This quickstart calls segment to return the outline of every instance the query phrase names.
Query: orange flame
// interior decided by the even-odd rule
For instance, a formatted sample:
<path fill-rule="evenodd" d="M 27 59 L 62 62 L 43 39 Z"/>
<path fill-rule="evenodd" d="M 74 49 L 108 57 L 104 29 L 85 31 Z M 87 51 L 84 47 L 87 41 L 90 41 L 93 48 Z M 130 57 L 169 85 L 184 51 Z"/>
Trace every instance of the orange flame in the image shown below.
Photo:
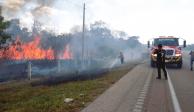
<path fill-rule="evenodd" d="M 72 59 L 72 55 L 70 51 L 69 45 L 67 45 L 67 47 L 66 45 L 63 53 L 61 57 L 59 58 L 61 59 L 68 60 Z"/>
<path fill-rule="evenodd" d="M 4 50 L 0 50 L 0 56 L 1 60 L 3 58 L 14 60 L 35 60 L 46 59 L 51 60 L 55 59 L 54 54 L 54 50 L 51 48 L 50 48 L 46 50 L 42 48 L 41 48 L 40 44 L 41 40 L 39 36 L 35 37 L 33 41 L 26 43 L 22 43 L 22 42 L 18 36 L 16 40 L 14 43 Z M 69 47 L 65 47 L 65 50 L 63 54 L 64 54 L 62 58 L 60 59 L 71 59 L 72 57 L 71 53 L 69 49 Z"/>

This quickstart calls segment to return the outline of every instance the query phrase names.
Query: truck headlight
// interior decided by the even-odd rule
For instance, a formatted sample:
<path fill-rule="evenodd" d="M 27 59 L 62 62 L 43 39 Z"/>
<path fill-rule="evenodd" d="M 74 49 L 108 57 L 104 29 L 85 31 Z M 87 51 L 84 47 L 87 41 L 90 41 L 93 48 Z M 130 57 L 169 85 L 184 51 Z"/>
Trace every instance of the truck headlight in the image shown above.
<path fill-rule="evenodd" d="M 182 54 L 175 54 L 176 57 L 178 57 L 182 56 Z"/>
<path fill-rule="evenodd" d="M 157 57 L 157 54 L 152 54 L 152 56 Z"/>

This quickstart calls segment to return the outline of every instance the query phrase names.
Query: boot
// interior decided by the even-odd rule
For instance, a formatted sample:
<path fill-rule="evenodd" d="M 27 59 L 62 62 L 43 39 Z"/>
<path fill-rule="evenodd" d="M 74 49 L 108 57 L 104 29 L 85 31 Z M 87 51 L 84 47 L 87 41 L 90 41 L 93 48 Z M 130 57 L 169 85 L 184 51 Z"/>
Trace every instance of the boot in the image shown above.
<path fill-rule="evenodd" d="M 156 79 L 161 79 L 161 77 L 156 77 Z"/>

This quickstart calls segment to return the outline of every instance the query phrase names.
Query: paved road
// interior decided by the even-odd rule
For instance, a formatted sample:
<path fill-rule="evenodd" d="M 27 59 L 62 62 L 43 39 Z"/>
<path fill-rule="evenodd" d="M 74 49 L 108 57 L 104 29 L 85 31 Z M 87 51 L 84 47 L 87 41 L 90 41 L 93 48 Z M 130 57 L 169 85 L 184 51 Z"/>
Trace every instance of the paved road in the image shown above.
<path fill-rule="evenodd" d="M 174 88 L 173 90 L 169 86 L 169 82 L 163 78 L 162 80 L 155 79 L 157 72 L 155 68 L 149 67 L 149 62 L 144 63 L 139 65 L 127 74 L 115 84 L 101 95 L 93 102 L 89 106 L 82 110 L 82 112 L 173 112 L 177 111 L 177 105 L 175 104 L 180 104 L 180 111 L 185 112 L 194 112 L 194 72 L 189 71 L 188 61 L 184 60 L 184 65 L 182 69 L 177 69 L 173 67 L 167 68 L 172 85 Z M 173 98 L 177 98 L 178 103 L 176 100 L 173 103 Z M 172 95 L 171 93 L 174 89 L 175 95 Z"/>
<path fill-rule="evenodd" d="M 191 71 L 189 70 L 190 66 L 189 68 L 189 63 L 188 59 L 185 59 L 184 61 L 184 65 L 182 69 L 172 69 L 174 68 L 168 69 L 169 75 L 171 77 L 172 81 L 172 83 L 174 86 L 175 91 L 177 95 L 178 100 L 180 104 L 180 106 L 182 110 L 182 112 L 194 112 L 194 71 Z"/>

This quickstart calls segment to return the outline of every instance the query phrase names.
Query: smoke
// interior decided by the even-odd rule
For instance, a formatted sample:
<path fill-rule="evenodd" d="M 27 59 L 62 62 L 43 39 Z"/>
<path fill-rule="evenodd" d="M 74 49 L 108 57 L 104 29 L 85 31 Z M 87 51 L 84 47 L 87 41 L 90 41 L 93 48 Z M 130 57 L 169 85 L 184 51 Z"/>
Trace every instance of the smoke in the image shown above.
<path fill-rule="evenodd" d="M 66 45 L 69 45 L 69 49 L 73 56 L 73 61 L 67 62 L 61 62 L 62 69 L 66 69 L 77 72 L 82 66 L 82 37 L 81 26 L 77 26 L 73 27 L 70 33 L 63 34 L 59 35 L 55 35 L 55 34 L 49 31 L 46 27 L 54 22 L 56 25 L 63 24 L 64 21 L 68 23 L 66 26 L 73 23 L 67 20 L 76 20 L 73 18 L 65 18 L 70 15 L 65 11 L 61 11 L 60 7 L 56 8 L 56 4 L 60 4 L 61 2 L 53 0 L 4 0 L 3 5 L 3 16 L 8 19 L 17 19 L 11 21 L 11 25 L 7 32 L 11 33 L 12 37 L 20 36 L 21 40 L 25 42 L 29 42 L 33 40 L 34 36 L 34 32 L 41 35 L 41 45 L 37 47 L 45 49 L 53 48 L 55 52 L 55 57 L 59 57 L 62 51 L 64 51 Z M 125 62 L 129 62 L 132 60 L 137 60 L 141 59 L 141 56 L 144 51 L 143 47 L 139 41 L 138 42 L 138 37 L 130 36 L 127 33 L 119 31 L 113 31 L 102 21 L 98 21 L 86 27 L 84 47 L 85 51 L 84 52 L 84 64 L 85 68 L 89 71 L 93 69 L 97 70 L 107 68 L 111 68 L 115 66 L 120 65 L 119 53 L 123 51 Z M 47 74 L 52 73 L 57 71 L 57 65 L 50 67 L 46 68 L 45 66 L 37 66 L 42 64 L 42 61 L 40 61 L 40 64 L 35 64 L 32 68 L 36 73 L 41 72 L 40 74 Z M 27 30 L 18 26 L 18 25 L 29 28 Z M 46 31 L 42 31 L 44 26 Z M 67 15 L 64 17 L 60 16 L 62 15 Z M 28 30 L 32 27 L 31 31 Z M 76 17 L 75 15 L 70 17 Z M 77 21 L 75 21 L 74 23 L 75 25 Z M 62 72 L 67 72 L 66 70 Z M 83 19 L 78 18 L 79 20 Z M 57 26 L 61 29 L 61 27 Z M 51 64 L 45 64 L 50 65 Z"/>
<path fill-rule="evenodd" d="M 31 28 L 33 24 L 34 21 L 37 21 L 44 25 L 47 22 L 48 22 L 54 11 L 54 9 L 52 7 L 54 3 L 54 0 L 4 0 L 2 4 L 2 15 L 7 19 L 13 19 L 18 18 L 20 20 L 21 26 Z M 47 21 L 45 21 L 46 19 Z"/>
<path fill-rule="evenodd" d="M 10 16 L 15 14 L 14 13 L 20 11 L 25 2 L 24 0 L 16 0 L 18 1 L 12 0 L 6 0 L 5 2 L 4 0 L 3 7 L 4 11 L 8 13 L 7 14 Z M 10 13 L 11 11 L 12 13 Z"/>
<path fill-rule="evenodd" d="M 30 60 L 32 62 L 32 75 L 39 76 L 43 75 L 47 76 L 51 75 L 55 76 L 59 75 L 66 76 L 86 77 L 88 73 L 90 77 L 94 77 L 93 73 L 100 73 L 96 75 L 98 75 L 104 70 L 108 70 L 121 65 L 119 53 L 123 51 L 125 63 L 129 63 L 130 62 L 135 61 L 139 62 L 143 53 L 145 52 L 145 48 L 138 40 L 138 36 L 129 36 L 126 33 L 118 31 L 114 31 L 107 26 L 103 21 L 98 21 L 90 25 L 90 27 L 86 27 L 85 36 L 84 49 L 85 47 L 84 56 L 84 60 L 82 60 L 82 33 L 79 26 L 75 26 L 72 30 L 72 32 L 60 35 L 55 35 L 48 31 L 40 31 L 41 39 L 41 45 L 36 47 L 41 47 L 41 49 L 45 49 L 52 48 L 55 52 L 55 57 L 59 57 L 61 53 L 64 49 L 69 50 L 72 54 L 72 59 L 68 60 L 43 60 L 45 59 L 37 60 Z M 32 41 L 34 37 L 33 32 L 29 32 L 25 29 L 21 29 L 18 25 L 19 24 L 17 20 L 13 20 L 16 22 L 13 22 L 9 32 L 12 33 L 13 38 L 18 35 L 21 37 L 22 43 L 28 42 Z M 10 70 L 6 69 L 1 69 L 4 71 L 0 73 L 0 81 L 2 76 L 13 76 L 17 73 L 22 74 L 17 77 L 26 76 L 26 72 L 25 72 L 27 64 L 25 63 L 29 60 L 25 60 L 21 65 L 20 69 L 19 64 L 14 62 L 10 64 L 6 62 L 4 62 L 8 65 L 3 68 L 7 68 L 10 66 L 14 67 L 11 69 L 12 75 L 9 74 Z M 22 51 L 21 49 L 17 49 L 17 51 Z M 23 62 L 23 60 L 18 60 L 15 62 L 19 61 Z M 34 30 L 38 30 L 35 26 Z M 64 47 L 64 46 L 68 45 L 68 48 Z M 17 65 L 17 69 L 13 68 Z"/>
<path fill-rule="evenodd" d="M 29 11 L 30 12 L 35 16 L 37 16 L 38 13 L 40 17 L 41 16 L 44 15 L 49 14 L 50 7 L 52 7 L 52 5 L 54 2 L 54 0 L 7 0 L 5 1 L 4 1 L 2 5 L 3 5 L 3 11 L 5 15 L 12 18 L 13 17 L 17 17 L 17 15 L 21 12 L 25 12 Z"/>

